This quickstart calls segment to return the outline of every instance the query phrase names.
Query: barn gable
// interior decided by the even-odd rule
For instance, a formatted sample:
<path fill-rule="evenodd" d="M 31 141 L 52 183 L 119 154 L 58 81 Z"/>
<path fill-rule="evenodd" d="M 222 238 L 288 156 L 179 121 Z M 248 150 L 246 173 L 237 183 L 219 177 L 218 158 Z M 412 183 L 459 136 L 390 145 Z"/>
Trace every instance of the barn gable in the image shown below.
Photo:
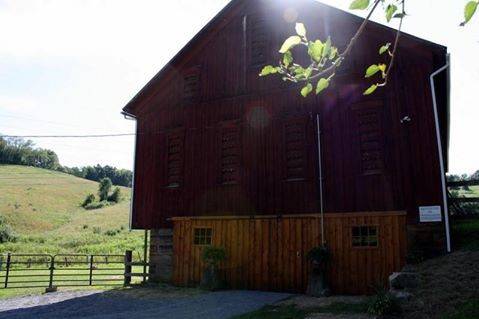
<path fill-rule="evenodd" d="M 200 100 L 210 100 L 215 98 L 244 93 L 256 88 L 260 90 L 273 86 L 281 88 L 286 87 L 278 81 L 268 86 L 256 79 L 259 70 L 267 63 L 274 63 L 278 56 L 277 50 L 284 39 L 292 33 L 296 21 L 306 22 L 309 31 L 316 37 L 324 38 L 331 34 L 334 42 L 340 49 L 345 47 L 363 19 L 356 16 L 313 0 L 280 1 L 266 0 L 233 0 L 222 10 L 162 69 L 144 87 L 123 109 L 125 113 L 136 116 L 149 111 L 151 107 L 167 104 L 181 104 L 188 101 L 182 96 L 191 94 L 194 89 Z M 403 32 L 400 45 L 403 50 L 413 53 L 417 58 L 438 59 L 442 61 L 446 48 Z M 236 81 L 219 83 L 213 95 L 201 91 L 196 84 L 209 77 L 217 79 L 216 73 L 223 72 L 236 72 Z M 357 51 L 361 51 L 361 47 L 365 37 L 378 39 L 393 38 L 395 30 L 370 21 L 361 41 L 356 45 Z M 354 71 L 362 72 L 354 62 L 347 61 L 340 72 L 347 73 Z M 210 70 L 210 62 L 222 69 Z M 225 81 L 232 77 L 224 76 Z M 369 50 L 376 51 L 376 47 Z M 236 91 L 230 87 L 235 86 Z M 212 57 L 208 62 L 208 56 Z"/>

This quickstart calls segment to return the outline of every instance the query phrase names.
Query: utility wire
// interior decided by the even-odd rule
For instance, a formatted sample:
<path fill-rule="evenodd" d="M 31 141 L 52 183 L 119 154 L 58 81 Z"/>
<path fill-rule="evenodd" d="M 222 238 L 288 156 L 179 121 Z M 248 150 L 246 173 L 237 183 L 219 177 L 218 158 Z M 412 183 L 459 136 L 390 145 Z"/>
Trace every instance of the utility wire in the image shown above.
<path fill-rule="evenodd" d="M 88 135 L 0 135 L 0 137 L 9 138 L 98 138 L 115 137 L 130 136 L 134 136 L 137 134 L 133 133 L 123 133 L 119 134 L 110 134 Z"/>

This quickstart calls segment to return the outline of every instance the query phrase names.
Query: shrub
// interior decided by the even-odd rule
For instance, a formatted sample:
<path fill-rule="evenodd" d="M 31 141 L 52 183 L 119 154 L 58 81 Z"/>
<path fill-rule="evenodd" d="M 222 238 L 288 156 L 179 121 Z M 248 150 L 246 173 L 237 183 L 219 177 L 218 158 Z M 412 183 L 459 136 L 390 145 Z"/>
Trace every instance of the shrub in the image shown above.
<path fill-rule="evenodd" d="M 219 263 L 225 260 L 226 258 L 226 253 L 225 249 L 221 247 L 207 246 L 208 247 L 204 247 L 202 254 L 202 258 L 205 263 L 209 266 L 218 267 Z"/>
<path fill-rule="evenodd" d="M 99 197 L 99 200 L 102 201 L 108 200 L 108 195 L 112 186 L 112 182 L 111 182 L 110 178 L 104 178 L 100 180 L 98 193 Z"/>
<path fill-rule="evenodd" d="M 84 208 L 88 210 L 93 210 L 98 209 L 109 206 L 111 204 L 107 201 L 103 201 L 99 202 L 94 202 L 87 205 Z"/>
<path fill-rule="evenodd" d="M 109 197 L 108 195 L 108 201 L 111 202 L 117 203 L 120 202 L 121 198 L 121 191 L 119 187 L 115 187 L 115 188 L 113 192 Z"/>
<path fill-rule="evenodd" d="M 320 246 L 312 248 L 307 254 L 307 257 L 310 261 L 323 265 L 328 263 L 330 259 L 331 254 L 329 249 L 325 246 Z"/>
<path fill-rule="evenodd" d="M 113 229 L 111 230 L 104 231 L 106 232 L 104 234 L 108 236 L 114 236 L 120 233 L 122 231 L 118 229 L 119 230 L 115 229 Z"/>
<path fill-rule="evenodd" d="M 18 238 L 17 234 L 15 232 L 12 227 L 8 224 L 7 223 L 3 216 L 0 216 L 0 243 L 15 242 Z"/>
<path fill-rule="evenodd" d="M 81 205 L 83 207 L 85 207 L 93 203 L 94 201 L 95 203 L 95 195 L 90 193 L 90 194 L 87 195 L 87 196 Z"/>
<path fill-rule="evenodd" d="M 383 288 L 378 288 L 380 289 L 376 289 L 376 294 L 369 299 L 368 304 L 367 311 L 370 315 L 379 316 L 390 315 L 397 314 L 401 312 L 401 308 L 399 302 L 396 298 Z"/>

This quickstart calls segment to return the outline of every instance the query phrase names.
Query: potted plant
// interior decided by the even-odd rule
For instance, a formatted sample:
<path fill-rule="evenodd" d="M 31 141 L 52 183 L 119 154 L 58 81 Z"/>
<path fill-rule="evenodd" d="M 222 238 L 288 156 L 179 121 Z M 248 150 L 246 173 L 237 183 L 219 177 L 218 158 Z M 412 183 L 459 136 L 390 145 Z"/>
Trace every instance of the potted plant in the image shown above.
<path fill-rule="evenodd" d="M 200 285 L 201 285 L 201 288 L 209 290 L 217 290 L 223 288 L 223 283 L 220 278 L 219 269 L 219 264 L 226 259 L 226 252 L 224 248 L 211 246 L 205 246 L 202 252 L 202 259 L 205 264 Z"/>
<path fill-rule="evenodd" d="M 311 265 L 311 269 L 309 277 L 307 292 L 308 295 L 316 297 L 324 297 L 330 295 L 330 290 L 327 281 L 326 275 L 331 256 L 330 250 L 326 246 L 322 246 L 314 247 L 308 252 L 307 257 Z"/>

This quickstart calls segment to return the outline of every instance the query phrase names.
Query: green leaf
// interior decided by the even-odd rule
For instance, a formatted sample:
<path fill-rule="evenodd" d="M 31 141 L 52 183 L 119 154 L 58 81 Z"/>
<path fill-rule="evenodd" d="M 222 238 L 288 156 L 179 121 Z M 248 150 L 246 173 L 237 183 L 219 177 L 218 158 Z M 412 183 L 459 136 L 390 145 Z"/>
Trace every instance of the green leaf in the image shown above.
<path fill-rule="evenodd" d="M 310 83 L 309 83 L 304 87 L 303 87 L 301 91 L 301 95 L 304 97 L 306 97 L 312 92 L 313 88 L 312 84 Z"/>
<path fill-rule="evenodd" d="M 287 39 L 286 39 L 281 48 L 279 51 L 279 52 L 283 54 L 285 53 L 295 46 L 301 43 L 301 38 L 298 36 L 292 36 Z"/>
<path fill-rule="evenodd" d="M 324 78 L 322 78 L 318 81 L 316 89 L 316 94 L 318 94 L 322 92 L 324 90 L 329 86 L 329 80 Z"/>
<path fill-rule="evenodd" d="M 283 64 L 284 64 L 286 68 L 290 66 L 289 65 L 293 62 L 293 57 L 290 51 L 288 51 L 284 54 L 283 59 Z"/>
<path fill-rule="evenodd" d="M 366 71 L 365 78 L 368 78 L 374 75 L 378 72 L 380 71 L 380 69 L 378 65 L 374 64 L 370 66 L 369 66 L 367 70 Z"/>
<path fill-rule="evenodd" d="M 313 71 L 313 69 L 309 67 L 306 69 L 305 70 L 303 74 L 306 79 L 308 79 L 311 75 Z"/>
<path fill-rule="evenodd" d="M 331 39 L 328 35 L 328 38 L 324 45 L 323 51 L 322 54 L 323 59 L 324 57 L 328 57 L 331 51 Z"/>
<path fill-rule="evenodd" d="M 329 57 L 330 60 L 332 60 L 336 57 L 338 53 L 338 49 L 336 47 L 332 47 L 331 50 Z"/>
<path fill-rule="evenodd" d="M 268 75 L 277 73 L 278 69 L 270 65 L 268 65 L 264 67 L 259 75 L 260 76 L 266 76 Z"/>
<path fill-rule="evenodd" d="M 461 25 L 463 26 L 471 20 L 475 13 L 478 5 L 478 2 L 476 1 L 469 1 L 466 5 L 464 10 L 464 14 L 465 20 Z"/>
<path fill-rule="evenodd" d="M 386 64 L 379 64 L 378 67 L 380 71 L 385 72 L 386 70 Z"/>
<path fill-rule="evenodd" d="M 293 71 L 296 75 L 300 75 L 304 74 L 305 70 L 303 67 L 299 66 L 295 67 L 294 67 Z"/>
<path fill-rule="evenodd" d="M 369 95 L 373 93 L 377 88 L 378 87 L 377 84 L 373 84 L 375 85 L 371 85 L 366 91 L 364 91 L 363 95 Z"/>
<path fill-rule="evenodd" d="M 381 55 L 385 53 L 387 51 L 388 51 L 391 44 L 392 43 L 388 43 L 384 45 L 380 48 L 379 53 Z"/>
<path fill-rule="evenodd" d="M 306 36 L 306 29 L 303 23 L 296 23 L 295 30 L 296 28 L 296 33 L 301 37 L 305 38 Z"/>
<path fill-rule="evenodd" d="M 390 22 L 394 14 L 397 10 L 398 9 L 396 5 L 392 4 L 389 4 L 386 9 L 386 16 L 387 22 Z"/>
<path fill-rule="evenodd" d="M 321 61 L 322 53 L 324 45 L 320 40 L 316 40 L 315 42 L 310 42 L 308 46 L 308 53 L 313 60 L 317 62 Z"/>
<path fill-rule="evenodd" d="M 350 5 L 349 9 L 352 10 L 362 10 L 366 9 L 369 5 L 370 0 L 354 0 Z"/>

